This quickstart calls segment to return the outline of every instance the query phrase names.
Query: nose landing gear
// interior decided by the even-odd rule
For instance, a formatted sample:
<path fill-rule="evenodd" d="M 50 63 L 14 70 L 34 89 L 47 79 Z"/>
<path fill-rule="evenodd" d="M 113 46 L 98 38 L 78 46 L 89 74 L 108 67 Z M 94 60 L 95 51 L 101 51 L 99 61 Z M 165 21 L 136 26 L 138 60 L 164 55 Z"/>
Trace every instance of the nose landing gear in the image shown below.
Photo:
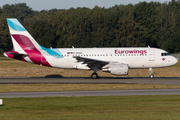
<path fill-rule="evenodd" d="M 149 71 L 150 75 L 149 78 L 154 78 L 153 72 L 151 67 L 150 69 L 149 67 Z"/>

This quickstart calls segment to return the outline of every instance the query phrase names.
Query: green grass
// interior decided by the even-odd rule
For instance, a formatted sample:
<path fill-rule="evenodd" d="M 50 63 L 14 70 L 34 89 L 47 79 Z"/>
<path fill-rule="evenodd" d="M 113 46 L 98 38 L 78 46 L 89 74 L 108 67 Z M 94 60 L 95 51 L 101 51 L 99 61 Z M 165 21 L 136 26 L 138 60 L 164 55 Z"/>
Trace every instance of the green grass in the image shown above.
<path fill-rule="evenodd" d="M 154 96 L 148 95 L 150 96 L 99 96 L 95 97 L 91 96 L 81 97 L 50 97 L 28 98 L 7 98 L 3 99 L 4 106 L 0 106 L 0 120 L 21 120 L 44 119 L 73 120 L 131 120 L 176 120 L 180 119 L 180 95 L 166 95 Z"/>
<path fill-rule="evenodd" d="M 180 85 L 162 85 L 144 84 L 0 84 L 0 92 L 28 92 L 45 91 L 74 91 L 91 90 L 127 90 L 144 89 L 170 89 L 179 88 L 180 90 Z"/>
<path fill-rule="evenodd" d="M 0 56 L 0 61 L 7 61 L 12 60 L 10 61 L 15 61 L 15 59 L 13 59 L 6 57 Z"/>
<path fill-rule="evenodd" d="M 43 119 L 77 120 L 118 120 L 176 120 L 180 119 L 180 95 L 164 95 L 154 96 L 148 95 L 150 96 L 99 96 L 95 97 L 91 96 L 81 97 L 49 97 L 27 98 L 4 98 L 3 101 L 4 105 L 0 106 L 0 120 L 22 120 Z M 161 88 L 165 89 L 174 88 L 179 88 L 179 86 L 167 85 L 161 85 L 139 84 L 108 84 L 110 85 L 102 84 L 89 84 L 87 85 L 81 84 L 21 84 L 11 85 L 13 84 L 0 84 L 0 92 L 40 91 L 58 91 L 81 90 L 93 90 L 116 89 L 154 89 L 154 85 L 156 89 Z M 40 66 L 14 60 L 4 60 L 4 58 L 0 58 L 0 77 L 32 77 L 37 76 L 42 77 L 46 76 L 59 75 L 66 77 L 77 76 L 85 77 L 90 76 L 92 71 L 85 71 L 65 70 Z M 156 77 L 179 77 L 180 73 L 180 60 L 177 65 L 171 67 L 165 68 L 155 69 L 154 73 Z M 129 71 L 129 77 L 141 77 L 148 76 L 148 70 L 143 70 L 136 69 Z M 100 76 L 112 76 L 112 75 L 100 72 L 99 71 Z"/>

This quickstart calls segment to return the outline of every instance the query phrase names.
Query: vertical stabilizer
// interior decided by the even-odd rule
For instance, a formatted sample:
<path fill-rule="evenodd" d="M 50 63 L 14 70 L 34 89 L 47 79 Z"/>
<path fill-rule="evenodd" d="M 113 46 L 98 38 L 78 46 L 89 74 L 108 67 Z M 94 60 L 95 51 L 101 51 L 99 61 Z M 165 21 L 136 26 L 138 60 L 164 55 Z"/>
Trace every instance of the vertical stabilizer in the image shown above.
<path fill-rule="evenodd" d="M 8 18 L 7 21 L 9 28 L 10 33 L 15 51 L 20 51 L 29 50 L 40 49 L 40 46 L 39 45 L 35 40 L 28 32 L 21 24 L 17 19 L 13 18 Z"/>
<path fill-rule="evenodd" d="M 4 55 L 11 58 L 16 59 L 23 61 L 25 61 L 33 63 L 47 66 L 51 66 L 47 60 L 46 61 L 45 55 L 46 54 L 48 54 L 44 51 L 43 53 L 42 48 L 44 48 L 40 46 L 35 40 L 21 24 L 17 19 L 13 18 L 8 18 L 7 21 L 11 37 L 13 43 L 14 51 L 8 51 L 4 53 Z M 45 54 L 43 54 L 44 52 Z"/>

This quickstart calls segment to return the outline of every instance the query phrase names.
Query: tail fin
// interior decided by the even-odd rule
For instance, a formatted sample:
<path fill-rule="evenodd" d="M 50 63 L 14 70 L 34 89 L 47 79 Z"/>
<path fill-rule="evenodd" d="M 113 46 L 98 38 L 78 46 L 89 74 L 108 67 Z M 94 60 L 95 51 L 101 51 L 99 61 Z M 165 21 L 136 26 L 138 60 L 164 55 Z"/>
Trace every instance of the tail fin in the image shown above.
<path fill-rule="evenodd" d="M 17 19 L 13 18 L 10 18 L 6 20 L 8 24 L 11 37 L 15 51 L 8 51 L 4 53 L 5 56 L 16 59 L 33 63 L 38 64 L 49 66 L 52 66 L 46 61 L 48 60 L 43 56 L 48 53 L 45 52 L 50 50 L 40 46 L 35 40 L 21 24 Z M 45 49 L 43 53 L 42 49 Z M 43 54 L 44 52 L 45 54 Z"/>
<path fill-rule="evenodd" d="M 9 28 L 10 33 L 13 44 L 13 46 L 16 52 L 17 51 L 32 50 L 36 49 L 40 49 L 40 46 L 35 40 L 28 32 L 21 24 L 17 19 L 13 18 L 9 18 L 8 20 L 7 18 L 7 21 Z"/>

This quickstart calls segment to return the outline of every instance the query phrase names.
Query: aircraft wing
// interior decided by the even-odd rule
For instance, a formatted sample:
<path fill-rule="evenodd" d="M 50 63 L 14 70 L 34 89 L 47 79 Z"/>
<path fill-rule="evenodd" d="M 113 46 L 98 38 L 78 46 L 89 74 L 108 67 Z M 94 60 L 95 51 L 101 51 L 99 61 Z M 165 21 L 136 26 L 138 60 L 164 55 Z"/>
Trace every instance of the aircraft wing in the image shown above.
<path fill-rule="evenodd" d="M 76 62 L 84 62 L 81 64 L 87 64 L 87 66 L 91 68 L 91 67 L 98 66 L 100 67 L 98 68 L 101 68 L 109 64 L 128 64 L 126 65 L 130 66 L 130 63 L 127 61 L 105 61 L 97 59 L 83 57 L 77 56 L 72 57 L 74 58 L 78 61 Z"/>
<path fill-rule="evenodd" d="M 98 64 L 102 66 L 106 65 L 110 63 L 110 61 L 106 61 L 95 59 L 83 57 L 77 56 L 72 57 L 74 58 L 78 61 L 76 62 L 84 62 L 81 64 L 88 64 L 86 65 L 90 67 L 93 66 L 95 63 L 97 65 Z"/>

